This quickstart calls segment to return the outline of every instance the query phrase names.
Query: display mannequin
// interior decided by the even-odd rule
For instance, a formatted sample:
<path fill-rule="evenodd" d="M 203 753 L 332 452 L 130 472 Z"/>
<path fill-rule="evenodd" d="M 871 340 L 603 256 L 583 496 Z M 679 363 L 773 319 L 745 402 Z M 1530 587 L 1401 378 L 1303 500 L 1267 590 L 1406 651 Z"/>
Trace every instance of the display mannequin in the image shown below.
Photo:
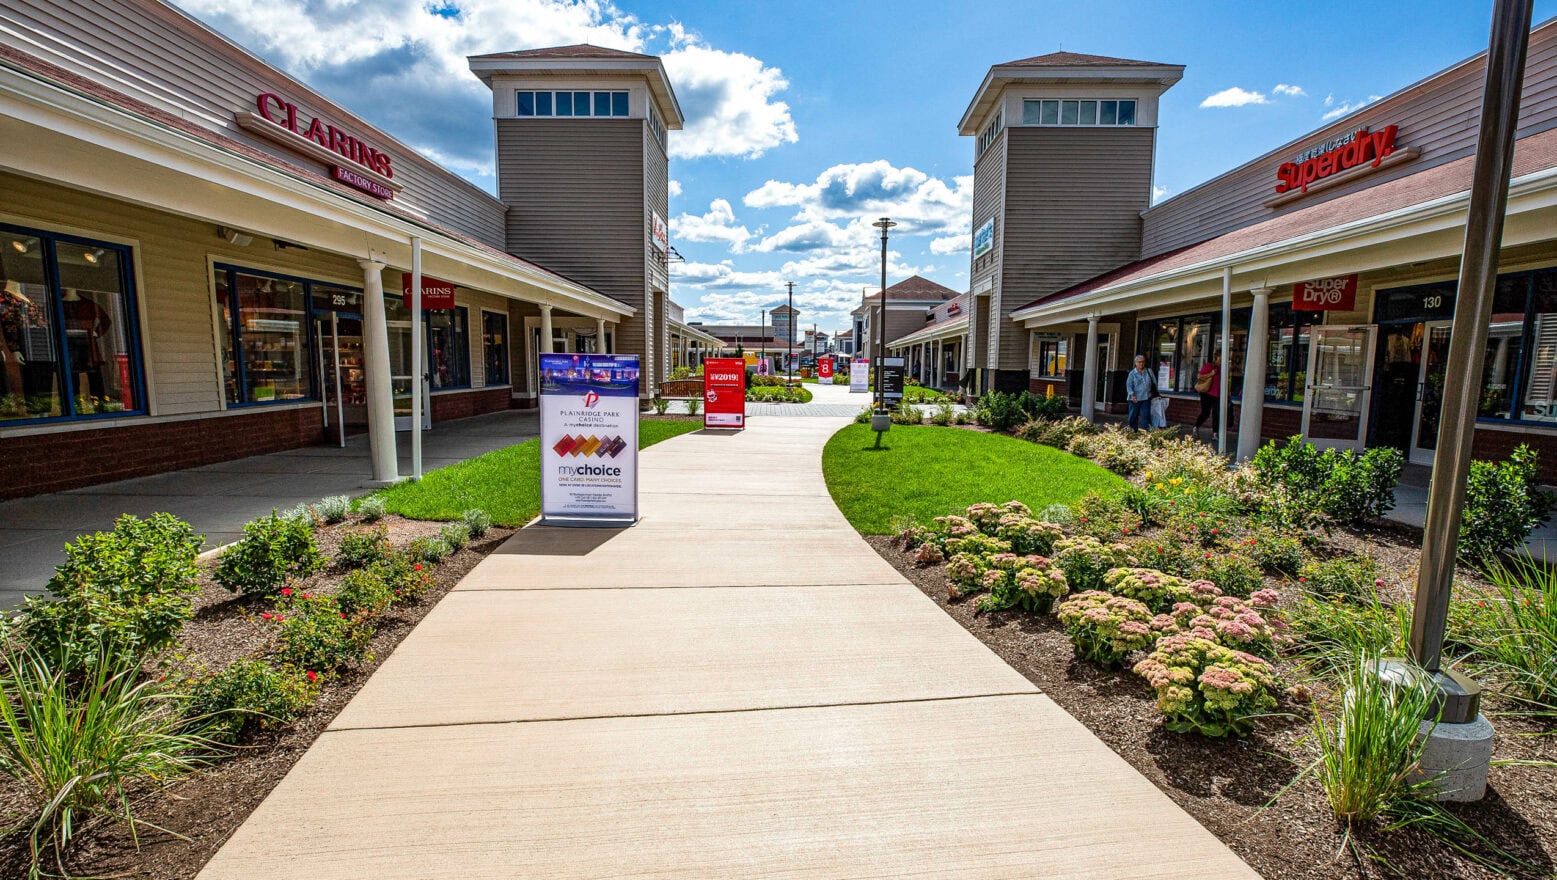
<path fill-rule="evenodd" d="M 91 396 L 100 401 L 106 397 L 106 384 L 104 374 L 105 358 L 102 351 L 102 341 L 111 327 L 111 321 L 106 310 L 89 297 L 83 297 L 76 288 L 66 288 L 64 292 L 63 307 L 71 367 L 77 376 L 85 375 Z M 83 391 L 78 382 L 77 395 Z"/>
<path fill-rule="evenodd" d="M 25 393 L 23 374 L 22 335 L 27 325 L 27 311 L 31 304 L 23 293 L 19 282 L 8 279 L 0 290 L 0 362 L 3 366 L 4 387 L 0 387 L 0 398 L 13 396 L 24 397 Z"/>

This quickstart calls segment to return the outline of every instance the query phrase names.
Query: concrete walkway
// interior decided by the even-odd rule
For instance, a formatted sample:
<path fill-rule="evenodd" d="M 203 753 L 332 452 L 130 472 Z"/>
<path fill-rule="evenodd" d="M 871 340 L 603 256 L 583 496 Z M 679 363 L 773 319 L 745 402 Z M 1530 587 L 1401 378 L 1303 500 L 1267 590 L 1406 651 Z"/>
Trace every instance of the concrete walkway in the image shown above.
<path fill-rule="evenodd" d="M 63 557 L 63 546 L 81 534 L 109 529 L 121 514 L 130 513 L 143 517 L 155 512 L 169 512 L 192 524 L 206 539 L 208 549 L 240 538 L 243 524 L 267 513 L 338 494 L 359 495 L 372 488 L 367 435 L 349 436 L 346 446 L 320 445 L 27 498 L 0 502 L 0 609 L 12 608 L 27 594 L 40 592 Z M 424 469 L 428 471 L 539 436 L 536 411 L 508 411 L 500 413 L 440 423 L 424 435 Z M 409 434 L 400 433 L 397 444 L 400 473 L 410 474 Z"/>
<path fill-rule="evenodd" d="M 478 566 L 403 643 L 200 875 L 205 880 L 504 878 L 984 877 L 1254 879 L 1257 875 L 1173 802 L 903 579 L 846 524 L 827 494 L 820 470 L 821 447 L 846 419 L 758 417 L 740 434 L 694 433 L 655 445 L 641 456 L 641 524 L 623 531 L 527 528 Z"/>

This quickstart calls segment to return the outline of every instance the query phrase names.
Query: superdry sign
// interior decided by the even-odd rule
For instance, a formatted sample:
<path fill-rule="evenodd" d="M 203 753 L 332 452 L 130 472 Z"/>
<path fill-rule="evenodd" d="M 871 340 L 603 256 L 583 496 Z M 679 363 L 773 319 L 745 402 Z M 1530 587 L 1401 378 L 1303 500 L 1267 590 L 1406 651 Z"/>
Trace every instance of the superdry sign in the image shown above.
<path fill-rule="evenodd" d="M 1293 298 L 1293 308 L 1297 310 L 1324 311 L 1349 311 L 1355 308 L 1358 278 L 1356 274 L 1306 281 L 1294 285 Z"/>
<path fill-rule="evenodd" d="M 707 358 L 704 362 L 704 404 L 705 428 L 744 428 L 745 374 L 746 365 L 743 358 Z"/>
<path fill-rule="evenodd" d="M 1310 185 L 1339 173 L 1368 164 L 1372 168 L 1377 168 L 1387 158 L 1396 152 L 1397 126 L 1391 125 L 1375 132 L 1363 128 L 1351 134 L 1338 137 L 1315 146 L 1295 157 L 1296 161 L 1284 163 L 1278 168 L 1275 192 L 1280 194 L 1295 190 L 1307 192 Z"/>

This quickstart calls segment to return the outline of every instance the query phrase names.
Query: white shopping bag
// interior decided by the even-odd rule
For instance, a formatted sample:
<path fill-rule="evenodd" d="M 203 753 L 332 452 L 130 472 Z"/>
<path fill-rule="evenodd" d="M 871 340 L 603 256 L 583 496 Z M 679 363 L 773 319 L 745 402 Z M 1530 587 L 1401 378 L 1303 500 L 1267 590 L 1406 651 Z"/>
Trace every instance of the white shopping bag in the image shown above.
<path fill-rule="evenodd" d="M 1155 429 L 1167 427 L 1166 413 L 1170 399 L 1160 396 L 1150 400 L 1150 426 Z"/>

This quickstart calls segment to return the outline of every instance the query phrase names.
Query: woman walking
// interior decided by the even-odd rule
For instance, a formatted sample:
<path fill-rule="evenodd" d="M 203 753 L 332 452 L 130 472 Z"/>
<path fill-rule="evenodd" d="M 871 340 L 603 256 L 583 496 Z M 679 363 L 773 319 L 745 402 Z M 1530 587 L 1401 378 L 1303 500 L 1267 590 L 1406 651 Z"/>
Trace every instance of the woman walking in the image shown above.
<path fill-rule="evenodd" d="M 1154 396 L 1153 377 L 1146 367 L 1146 358 L 1142 355 L 1136 355 L 1134 359 L 1134 369 L 1127 375 L 1126 384 L 1128 399 L 1128 424 L 1132 430 L 1139 431 L 1143 426 L 1150 429 L 1150 400 Z"/>
<path fill-rule="evenodd" d="M 1211 442 L 1215 443 L 1218 437 L 1219 423 L 1219 400 L 1221 393 L 1221 359 L 1220 352 L 1214 352 L 1209 362 L 1202 367 L 1197 375 L 1195 389 L 1199 393 L 1200 409 L 1195 426 L 1195 431 L 1197 436 L 1203 424 L 1210 418 Z"/>

